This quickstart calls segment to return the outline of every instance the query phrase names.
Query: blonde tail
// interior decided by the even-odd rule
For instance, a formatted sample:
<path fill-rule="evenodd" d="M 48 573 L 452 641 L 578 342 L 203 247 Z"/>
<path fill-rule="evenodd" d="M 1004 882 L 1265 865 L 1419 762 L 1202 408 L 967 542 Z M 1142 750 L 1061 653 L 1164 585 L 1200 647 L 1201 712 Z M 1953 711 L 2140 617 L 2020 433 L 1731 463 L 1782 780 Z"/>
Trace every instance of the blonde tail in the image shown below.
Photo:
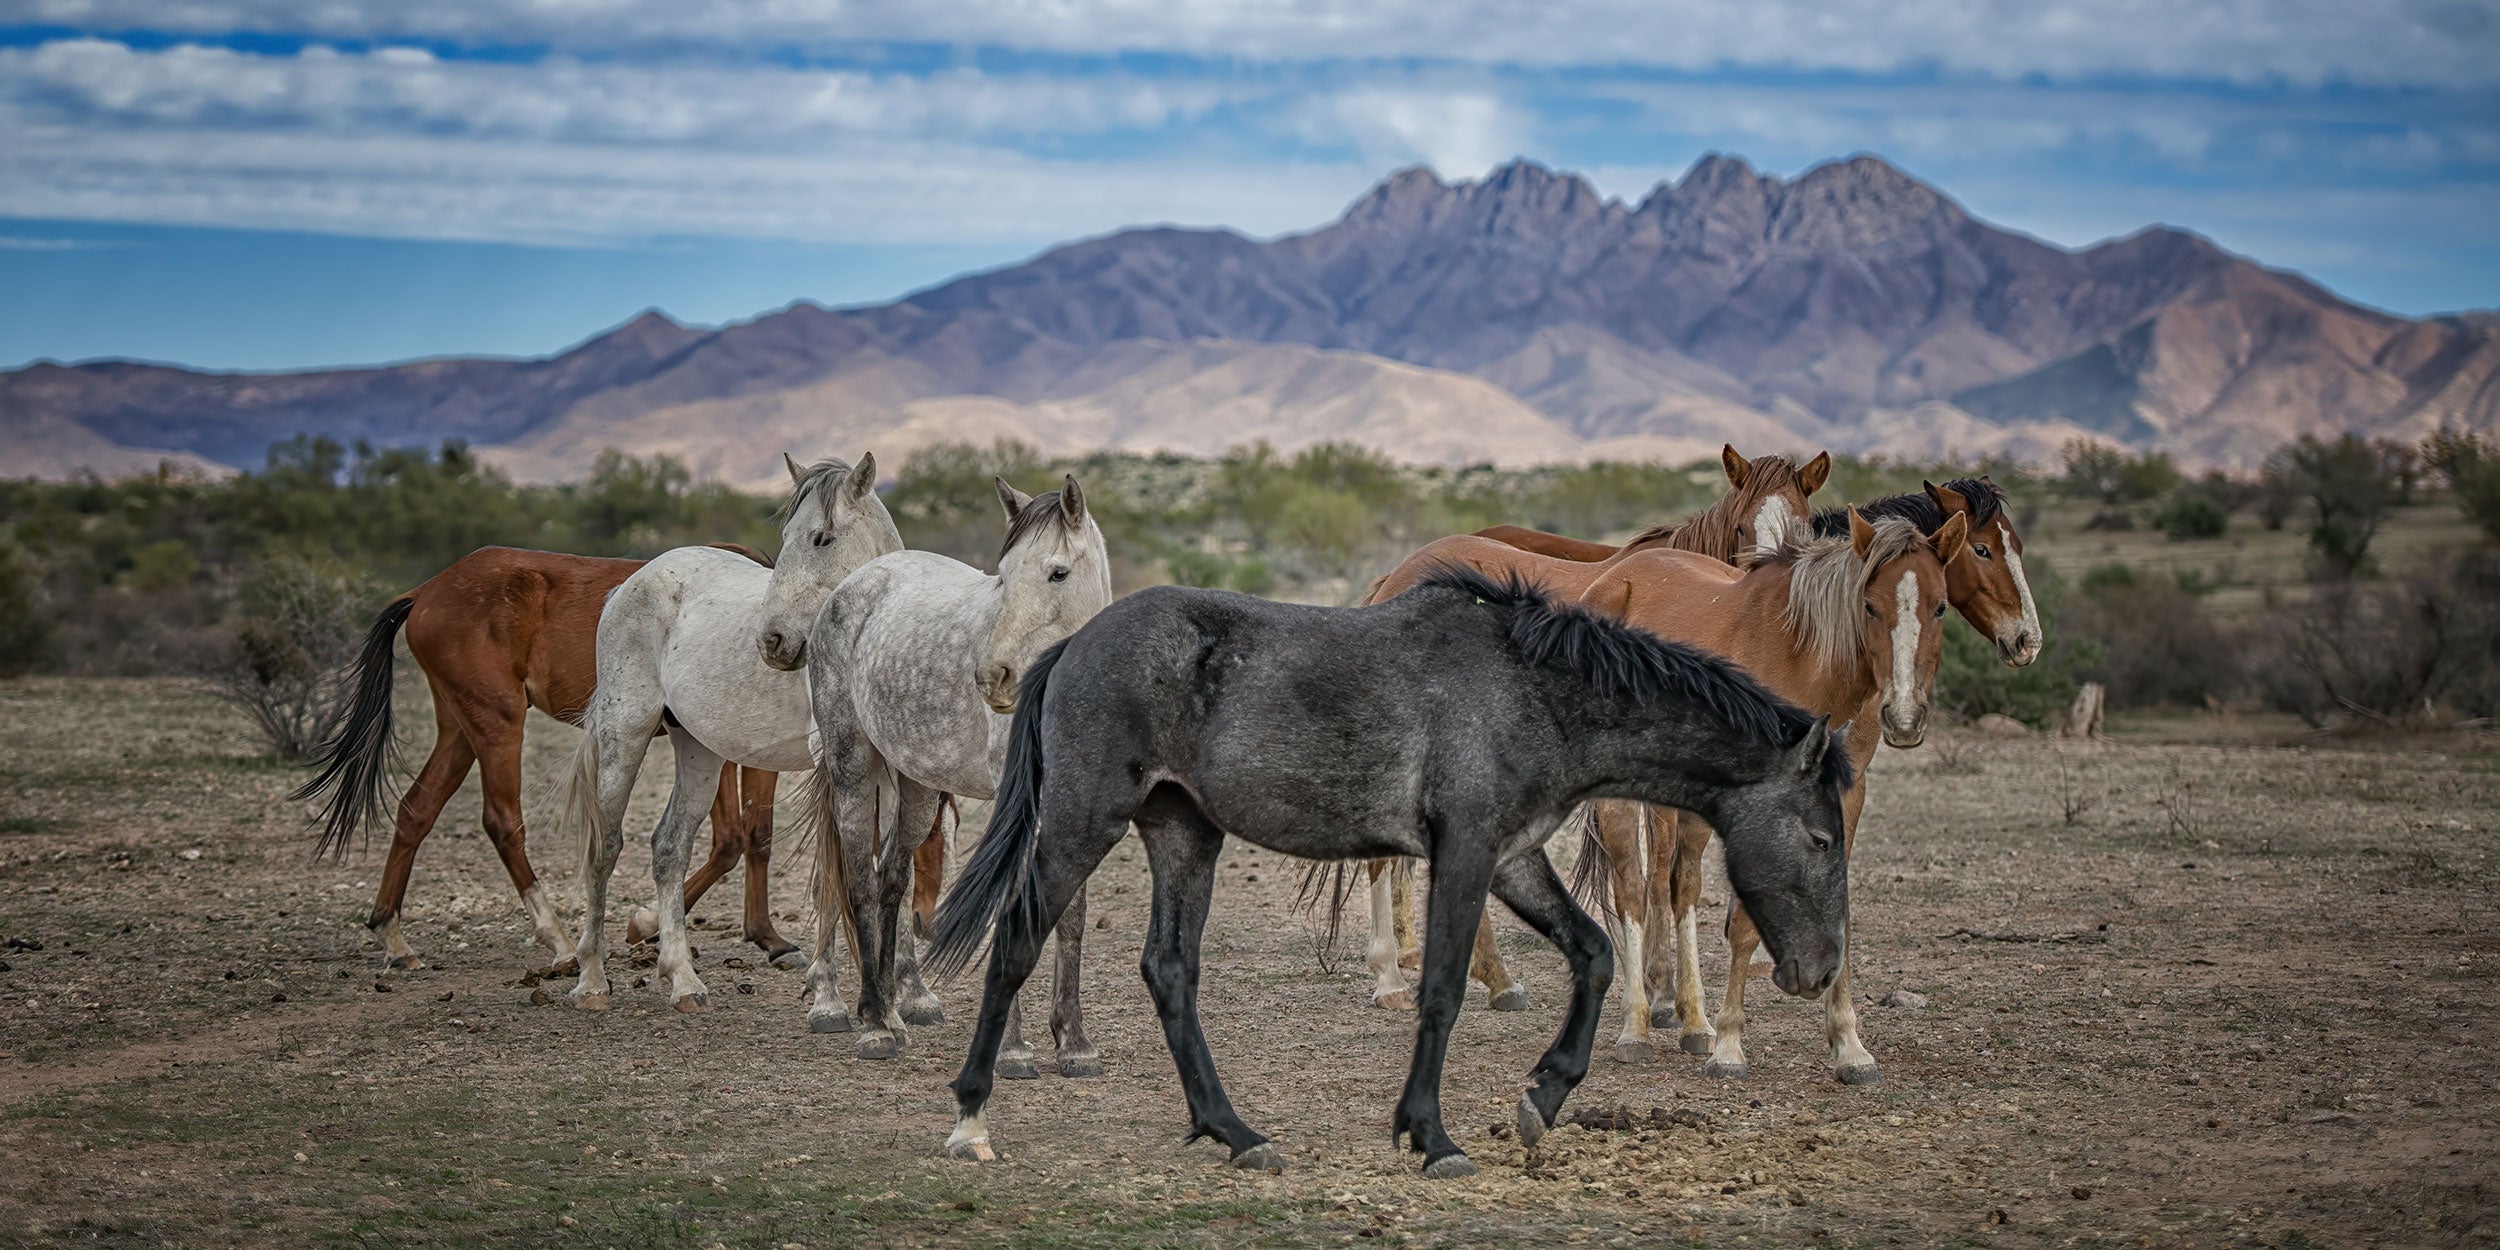
<path fill-rule="evenodd" d="M 573 838 L 581 881 L 585 887 L 596 868 L 597 849 L 606 834 L 598 791 L 599 758 L 598 751 L 599 734 L 591 713 L 585 712 L 581 724 L 582 732 L 567 770 L 560 797 L 560 823 L 562 830 Z"/>
<path fill-rule="evenodd" d="M 812 772 L 811 799 L 805 815 L 815 850 L 815 905 L 819 916 L 831 914 L 842 929 L 853 958 L 854 966 L 866 969 L 859 943 L 859 930 L 851 908 L 847 879 L 847 864 L 838 829 L 838 792 L 829 767 L 821 760 Z"/>

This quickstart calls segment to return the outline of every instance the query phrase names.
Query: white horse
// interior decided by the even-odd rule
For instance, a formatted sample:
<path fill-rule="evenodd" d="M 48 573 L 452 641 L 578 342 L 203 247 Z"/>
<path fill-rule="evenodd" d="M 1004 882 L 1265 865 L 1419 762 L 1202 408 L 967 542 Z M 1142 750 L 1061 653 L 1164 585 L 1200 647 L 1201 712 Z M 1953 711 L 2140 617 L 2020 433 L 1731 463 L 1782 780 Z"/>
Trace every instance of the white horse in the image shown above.
<path fill-rule="evenodd" d="M 864 454 L 856 468 L 830 459 L 803 471 L 784 455 L 795 485 L 783 525 L 780 558 L 770 571 L 741 555 L 705 546 L 664 552 L 617 587 L 602 610 L 596 640 L 597 680 L 565 790 L 564 817 L 580 839 L 586 912 L 577 951 L 579 979 L 571 994 L 577 1006 L 597 1010 L 609 1006 L 610 987 L 603 964 L 606 891 L 622 845 L 621 821 L 650 740 L 664 730 L 676 751 L 675 785 L 652 840 L 660 971 L 679 1011 L 700 1011 L 708 1004 L 707 989 L 692 967 L 682 894 L 693 833 L 709 808 L 725 761 L 783 773 L 813 768 L 810 713 L 802 662 L 809 624 L 841 579 L 878 556 L 901 549 L 900 533 L 876 492 L 874 456 Z"/>
<path fill-rule="evenodd" d="M 1057 491 L 1032 498 L 997 480 L 1008 525 L 995 576 L 933 552 L 907 551 L 875 558 L 841 584 L 816 623 L 807 648 L 810 691 L 821 750 L 816 820 L 819 863 L 844 863 L 845 900 L 862 963 L 858 1053 L 865 1059 L 898 1055 L 903 1024 L 941 1020 L 936 999 L 918 985 L 916 961 L 898 913 L 911 881 L 913 853 L 931 829 L 941 793 L 989 799 L 997 788 L 1021 680 L 1042 653 L 1070 636 L 1112 600 L 1106 544 L 1072 475 Z M 1054 1027 L 1061 1076 L 1099 1075 L 1101 1063 L 1083 1033 L 1076 999 L 1084 910 L 1081 893 L 1061 923 Z M 836 909 L 820 905 L 809 980 L 811 1030 L 836 1032 L 844 1024 L 829 957 Z M 1009 1045 L 1022 1054 L 1021 1075 L 1033 1076 L 1030 1052 L 1018 1037 Z M 899 1014 L 895 1010 L 897 979 L 912 986 Z"/>

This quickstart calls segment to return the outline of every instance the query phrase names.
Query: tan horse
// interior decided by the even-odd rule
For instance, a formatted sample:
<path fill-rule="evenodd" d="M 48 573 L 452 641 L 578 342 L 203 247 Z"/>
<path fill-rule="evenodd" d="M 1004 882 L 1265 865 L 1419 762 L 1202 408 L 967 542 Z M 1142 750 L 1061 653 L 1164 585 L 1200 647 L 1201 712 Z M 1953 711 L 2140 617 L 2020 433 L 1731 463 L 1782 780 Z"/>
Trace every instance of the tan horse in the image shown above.
<path fill-rule="evenodd" d="M 1952 565 L 1970 560 L 1968 519 L 1955 513 L 1931 536 L 1895 516 L 1869 522 L 1850 509 L 1848 538 L 1816 538 L 1741 571 L 1687 556 L 1646 555 L 1622 562 L 1583 593 L 1582 604 L 1668 638 L 1726 655 L 1782 697 L 1854 728 L 1847 741 L 1858 779 L 1843 798 L 1846 826 L 1852 839 L 1864 801 L 1864 775 L 1880 730 L 1884 741 L 1900 748 L 1920 743 L 1941 645 L 1941 618 Z M 1680 961 L 1675 990 L 1687 1050 L 1708 1049 L 1708 1032 L 1699 1028 L 1700 996 L 1694 917 L 1707 827 L 1691 815 L 1621 803 L 1592 804 L 1595 833 L 1583 872 L 1606 872 L 1620 962 L 1628 969 L 1646 969 L 1649 934 L 1675 931 Z M 1881 1076 L 1858 1036 L 1846 965 L 1825 999 L 1826 1027 L 1835 1073 L 1846 1084 L 1872 1083 Z M 1757 939 L 1740 909 L 1730 910 L 1733 979 L 1710 1070 L 1715 1075 L 1742 1077 L 1742 982 Z M 1634 1061 L 1649 1059 L 1650 977 L 1626 974 L 1622 981 L 1626 1017 L 1617 1056 Z"/>
<path fill-rule="evenodd" d="M 531 707 L 577 725 L 595 682 L 594 631 L 607 594 L 646 562 L 488 546 L 472 553 L 388 605 L 372 627 L 349 679 L 356 691 L 346 718 L 325 748 L 320 773 L 295 794 L 299 800 L 326 797 L 320 848 L 340 853 L 381 815 L 390 743 L 394 639 L 403 631 L 433 695 L 436 735 L 431 753 L 398 805 L 395 830 L 368 925 L 393 965 L 413 970 L 423 963 L 401 934 L 398 920 L 416 854 L 444 807 L 474 766 L 483 774 L 483 825 L 529 915 L 537 940 L 563 968 L 572 943 L 528 860 L 520 799 L 523 726 Z M 743 935 L 774 959 L 798 953 L 772 926 L 768 889 L 776 774 L 725 767 L 711 809 L 713 836 L 709 859 L 686 883 L 688 908 L 735 865 L 747 863 Z M 928 905 L 934 903 L 937 862 L 923 865 Z M 652 925 L 638 914 L 628 940 L 649 936 Z M 770 561 L 745 547 L 721 545 L 769 566 Z M 944 839 L 931 839 L 929 858 L 942 861 Z"/>
<path fill-rule="evenodd" d="M 1824 452 L 1800 468 L 1778 454 L 1747 460 L 1729 444 L 1722 449 L 1722 466 L 1730 484 L 1729 492 L 1705 510 L 1678 524 L 1652 526 L 1599 563 L 1550 558 L 1472 534 L 1445 538 L 1421 548 L 1372 585 L 1363 602 L 1380 603 L 1404 591 L 1437 568 L 1462 564 L 1496 578 L 1518 575 L 1558 599 L 1574 597 L 1618 562 L 1651 551 L 1686 551 L 1724 562 L 1775 549 L 1793 537 L 1802 537 L 1811 514 L 1807 500 L 1828 478 L 1831 458 Z M 1375 978 L 1372 1002 L 1383 1007 L 1412 1010 L 1415 998 L 1398 970 L 1403 952 L 1412 949 L 1407 878 L 1387 861 L 1369 863 L 1372 927 L 1366 961 Z M 1485 984 L 1495 1010 L 1524 1010 L 1528 1000 L 1496 955 L 1489 916 L 1479 924 L 1471 973 Z"/>

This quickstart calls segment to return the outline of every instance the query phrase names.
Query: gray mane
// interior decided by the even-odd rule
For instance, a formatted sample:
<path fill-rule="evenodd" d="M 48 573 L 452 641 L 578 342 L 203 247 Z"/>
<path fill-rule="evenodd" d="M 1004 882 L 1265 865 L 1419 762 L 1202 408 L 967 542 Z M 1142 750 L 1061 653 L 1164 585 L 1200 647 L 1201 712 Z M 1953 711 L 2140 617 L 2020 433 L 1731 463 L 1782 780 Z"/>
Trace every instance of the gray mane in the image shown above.
<path fill-rule="evenodd" d="M 796 513 L 800 505 L 820 487 L 831 481 L 836 481 L 848 475 L 854 466 L 838 458 L 825 458 L 809 466 L 803 479 L 796 483 L 789 498 L 775 516 L 776 522 L 783 521 Z"/>
<path fill-rule="evenodd" d="M 1065 524 L 1065 514 L 1061 507 L 1061 491 L 1054 490 L 1034 496 L 1018 511 L 1010 523 L 999 553 L 1002 558 L 1035 530 L 1047 522 L 1055 520 Z"/>
<path fill-rule="evenodd" d="M 1789 538 L 1757 563 L 1791 565 L 1789 598 L 1783 622 L 1817 662 L 1828 670 L 1845 671 L 1853 665 L 1860 645 L 1859 606 L 1876 568 L 1917 548 L 1925 539 L 1916 525 L 1900 517 L 1882 516 L 1869 519 L 1875 536 L 1864 559 L 1857 556 L 1848 533 L 1826 538 Z"/>

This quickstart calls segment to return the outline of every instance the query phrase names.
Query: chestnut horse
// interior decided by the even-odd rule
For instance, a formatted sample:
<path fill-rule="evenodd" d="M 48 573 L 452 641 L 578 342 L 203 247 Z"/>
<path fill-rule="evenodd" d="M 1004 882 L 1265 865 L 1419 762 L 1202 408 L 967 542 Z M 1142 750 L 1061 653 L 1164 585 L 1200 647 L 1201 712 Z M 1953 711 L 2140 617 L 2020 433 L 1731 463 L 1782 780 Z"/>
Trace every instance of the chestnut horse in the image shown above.
<path fill-rule="evenodd" d="M 1790 538 L 1803 536 L 1810 513 L 1807 499 L 1827 481 L 1831 460 L 1826 452 L 1799 467 L 1778 454 L 1750 460 L 1723 444 L 1722 465 L 1731 490 L 1705 510 L 1680 523 L 1652 526 L 1597 563 L 1551 558 L 1471 534 L 1441 539 L 1415 552 L 1372 585 L 1363 603 L 1377 604 L 1397 595 L 1441 567 L 1466 566 L 1498 579 L 1515 575 L 1561 600 L 1575 597 L 1614 563 L 1649 550 L 1688 550 L 1723 562 L 1775 549 Z M 1373 1003 L 1389 1008 L 1412 1009 L 1415 998 L 1397 970 L 1407 934 L 1403 927 L 1392 930 L 1392 918 L 1404 916 L 1403 876 L 1382 860 L 1368 865 L 1373 920 L 1366 961 L 1375 979 Z M 1479 923 L 1472 972 L 1485 983 L 1495 1010 L 1524 1010 L 1528 1001 L 1495 954 L 1489 916 Z"/>
<path fill-rule="evenodd" d="M 1846 833 L 1853 841 L 1878 726 L 1885 742 L 1900 748 L 1919 744 L 1941 645 L 1941 618 L 1952 565 L 1970 560 L 1968 518 L 1954 513 L 1931 537 L 1897 516 L 1870 521 L 1849 509 L 1847 535 L 1794 544 L 1742 571 L 1689 555 L 1645 554 L 1618 563 L 1584 592 L 1581 605 L 1675 641 L 1725 655 L 1781 697 L 1854 728 L 1846 740 L 1857 778 L 1843 796 Z M 1647 935 L 1661 933 L 1657 863 L 1672 854 L 1675 905 L 1670 916 L 1681 960 L 1675 990 L 1688 1052 L 1709 1036 L 1694 1029 L 1700 1006 L 1694 911 L 1708 826 L 1670 810 L 1606 801 L 1590 806 L 1595 836 L 1585 842 L 1581 879 L 1593 887 L 1602 874 L 1612 888 L 1607 912 L 1627 969 L 1645 969 Z M 1733 978 L 1710 1070 L 1714 1075 L 1743 1076 L 1741 984 L 1756 941 L 1741 908 L 1730 909 Z M 1856 1085 L 1881 1079 L 1872 1057 L 1859 1042 L 1845 964 L 1825 1000 L 1827 1037 L 1838 1079 Z M 1622 978 L 1625 1019 L 1616 1054 L 1633 1062 L 1650 1058 L 1648 977 L 1636 973 Z"/>
<path fill-rule="evenodd" d="M 320 851 L 338 854 L 381 818 L 392 736 L 394 638 L 403 631 L 433 695 L 436 737 L 428 759 L 400 801 L 393 838 L 368 924 L 393 965 L 414 970 L 423 963 L 401 934 L 398 920 L 417 850 L 473 766 L 482 771 L 483 825 L 527 911 L 537 940 L 562 967 L 573 945 L 528 860 L 520 796 L 523 726 L 530 707 L 577 725 L 595 681 L 594 635 L 607 594 L 646 562 L 486 546 L 389 603 L 374 623 L 349 678 L 355 693 L 344 720 L 323 748 L 319 774 L 294 794 L 299 801 L 328 795 L 321 816 Z M 768 894 L 776 774 L 725 767 L 710 811 L 714 832 L 709 859 L 686 885 L 688 907 L 743 858 L 747 866 L 743 935 L 776 960 L 798 952 L 772 925 Z M 928 900 L 914 900 L 919 911 L 934 903 L 935 871 L 942 863 L 922 864 Z M 741 546 L 720 545 L 769 566 L 770 560 Z M 944 839 L 931 839 L 931 859 L 942 858 Z M 653 928 L 637 915 L 634 941 Z"/>

